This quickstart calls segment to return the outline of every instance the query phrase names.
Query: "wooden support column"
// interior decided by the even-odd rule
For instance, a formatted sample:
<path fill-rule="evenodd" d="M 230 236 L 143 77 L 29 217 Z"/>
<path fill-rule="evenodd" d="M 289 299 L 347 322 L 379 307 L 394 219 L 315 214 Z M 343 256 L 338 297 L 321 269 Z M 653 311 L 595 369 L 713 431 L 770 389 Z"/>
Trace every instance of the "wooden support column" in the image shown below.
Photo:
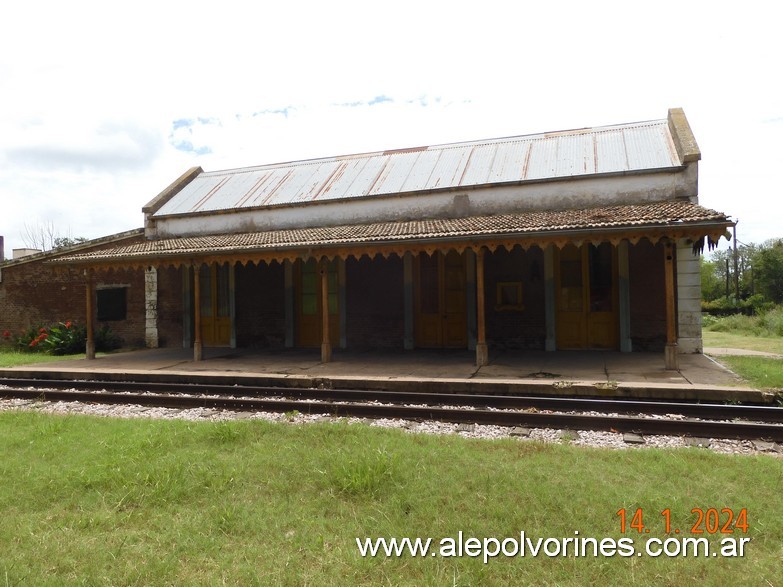
<path fill-rule="evenodd" d="M 666 315 L 666 332 L 667 340 L 665 350 L 665 368 L 668 370 L 679 370 L 677 335 L 676 312 L 675 302 L 676 298 L 674 278 L 674 258 L 675 250 L 674 243 L 670 241 L 666 241 L 664 245 L 665 281 Z"/>
<path fill-rule="evenodd" d="M 409 251 L 405 251 L 403 258 L 404 304 L 404 334 L 403 345 L 405 350 L 413 350 L 415 345 L 414 328 L 414 267 L 413 254 Z"/>
<path fill-rule="evenodd" d="M 201 315 L 200 311 L 201 309 L 200 275 L 201 263 L 193 263 L 194 275 L 194 341 L 193 345 L 194 353 L 194 362 L 202 361 L 203 356 L 202 342 Z"/>
<path fill-rule="evenodd" d="M 476 354 L 476 365 L 480 367 L 488 364 L 488 350 L 486 342 L 485 325 L 485 308 L 484 263 L 484 249 L 480 248 L 476 255 L 476 283 L 477 293 L 476 297 L 477 311 L 477 331 Z"/>
<path fill-rule="evenodd" d="M 92 360 L 95 359 L 94 315 L 94 299 L 95 295 L 92 270 L 90 269 L 85 270 L 86 282 L 86 359 Z"/>
<path fill-rule="evenodd" d="M 324 257 L 321 261 L 320 273 L 321 277 L 321 296 L 322 328 L 321 360 L 324 364 L 330 362 L 332 357 L 332 351 L 330 339 L 329 324 L 329 296 L 328 287 L 329 265 L 328 260 Z"/>

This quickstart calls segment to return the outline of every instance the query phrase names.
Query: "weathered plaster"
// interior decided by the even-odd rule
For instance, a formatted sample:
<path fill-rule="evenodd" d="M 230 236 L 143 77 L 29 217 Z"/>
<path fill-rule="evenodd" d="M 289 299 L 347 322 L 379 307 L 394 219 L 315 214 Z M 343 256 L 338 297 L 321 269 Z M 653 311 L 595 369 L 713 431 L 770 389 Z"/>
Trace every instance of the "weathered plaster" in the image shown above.
<path fill-rule="evenodd" d="M 684 169 L 554 181 L 534 182 L 511 186 L 492 186 L 478 189 L 449 191 L 421 194 L 404 194 L 392 196 L 360 197 L 352 199 L 318 202 L 297 205 L 240 210 L 218 213 L 173 216 L 148 219 L 148 233 L 160 238 L 205 234 L 238 233 L 271 230 L 434 218 L 450 218 L 527 211 L 581 208 L 660 201 L 680 197 L 696 198 L 696 167 L 693 163 Z"/>

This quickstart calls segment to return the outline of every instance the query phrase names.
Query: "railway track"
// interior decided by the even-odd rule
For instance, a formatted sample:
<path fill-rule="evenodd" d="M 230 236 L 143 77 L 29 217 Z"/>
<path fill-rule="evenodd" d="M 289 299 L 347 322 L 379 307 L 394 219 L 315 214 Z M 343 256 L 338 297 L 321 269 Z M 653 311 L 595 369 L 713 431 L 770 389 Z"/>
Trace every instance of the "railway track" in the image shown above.
<path fill-rule="evenodd" d="M 442 422 L 582 430 L 597 430 L 711 438 L 783 441 L 783 408 L 766 406 L 710 404 L 683 402 L 641 401 L 502 395 L 455 394 L 326 389 L 139 382 L 75 381 L 0 378 L 0 397 L 55 401 L 119 404 L 185 409 L 202 408 L 236 411 L 293 412 L 349 417 L 403 419 L 415 421 L 432 420 Z"/>

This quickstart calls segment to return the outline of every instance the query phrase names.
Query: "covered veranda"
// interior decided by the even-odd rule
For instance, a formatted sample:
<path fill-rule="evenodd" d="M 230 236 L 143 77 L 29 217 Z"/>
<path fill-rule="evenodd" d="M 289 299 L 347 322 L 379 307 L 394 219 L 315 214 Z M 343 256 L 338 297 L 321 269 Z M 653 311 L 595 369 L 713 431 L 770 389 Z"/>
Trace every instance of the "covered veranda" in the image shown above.
<path fill-rule="evenodd" d="M 628 249 L 643 240 L 653 244 L 661 251 L 656 270 L 662 270 L 664 284 L 661 289 L 665 311 L 665 368 L 678 370 L 677 255 L 697 254 L 705 243 L 714 244 L 733 223 L 724 215 L 683 200 L 633 205 L 445 219 L 422 220 L 282 230 L 151 240 L 141 244 L 59 258 L 56 263 L 83 266 L 86 279 L 88 358 L 94 358 L 94 283 L 96 274 L 108 270 L 133 268 L 140 270 L 172 266 L 192 269 L 194 276 L 191 309 L 193 326 L 192 357 L 196 363 L 205 357 L 201 305 L 202 290 L 199 272 L 212 265 L 282 264 L 287 267 L 298 262 L 314 260 L 318 267 L 318 296 L 325 301 L 330 296 L 329 264 L 334 260 L 399 257 L 403 262 L 405 297 L 405 349 L 417 326 L 414 322 L 414 258 L 455 252 L 467 258 L 468 290 L 472 303 L 467 305 L 468 324 L 475 324 L 475 338 L 467 342 L 477 368 L 490 364 L 486 314 L 488 307 L 497 300 L 488 299 L 485 272 L 486 259 L 499 250 L 543 250 L 543 284 L 546 299 L 544 320 L 546 333 L 543 347 L 548 351 L 563 350 L 557 330 L 563 326 L 558 320 L 564 310 L 559 300 L 564 296 L 562 266 L 557 263 L 563 249 L 609 244 L 614 262 L 613 296 L 620 316 L 610 328 L 616 332 L 616 350 L 629 351 L 628 294 Z M 319 303 L 320 364 L 332 361 L 334 343 L 328 303 Z"/>
<path fill-rule="evenodd" d="M 3 371 L 6 377 L 19 377 L 23 374 L 37 378 L 121 380 L 188 382 L 196 381 L 230 385 L 241 384 L 281 387 L 322 387 L 340 389 L 369 389 L 399 391 L 539 395 L 573 395 L 627 398 L 654 398 L 664 400 L 741 401 L 764 402 L 763 394 L 740 386 L 740 379 L 704 354 L 682 355 L 679 371 L 665 370 L 658 353 L 642 352 L 633 353 L 582 351 L 496 351 L 488 365 L 476 367 L 473 352 L 465 350 L 450 351 L 420 350 L 414 353 L 403 351 L 365 351 L 336 350 L 331 362 L 323 364 L 318 349 L 257 350 L 257 349 L 204 348 L 201 360 L 195 362 L 191 349 L 175 348 L 149 349 L 103 354 L 92 360 L 67 360 L 22 366 Z"/>

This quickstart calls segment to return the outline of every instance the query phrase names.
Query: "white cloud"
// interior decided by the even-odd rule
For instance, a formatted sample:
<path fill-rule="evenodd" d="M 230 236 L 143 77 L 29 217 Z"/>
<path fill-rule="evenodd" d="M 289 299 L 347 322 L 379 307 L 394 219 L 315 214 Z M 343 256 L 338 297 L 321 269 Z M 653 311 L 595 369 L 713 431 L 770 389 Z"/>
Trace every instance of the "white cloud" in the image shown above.
<path fill-rule="evenodd" d="M 475 5 L 407 0 L 381 5 L 355 1 L 262 3 L 153 2 L 142 0 L 121 11 L 106 2 L 77 0 L 73 2 L 13 3 L 4 8 L 4 29 L 0 44 L 0 227 L 8 249 L 21 245 L 18 236 L 21 224 L 54 218 L 78 236 L 96 237 L 142 225 L 141 206 L 192 165 L 216 169 L 357 152 L 660 118 L 673 106 L 684 106 L 703 153 L 700 178 L 702 203 L 740 218 L 740 235 L 747 243 L 781 235 L 773 210 L 779 209 L 780 191 L 774 173 L 783 157 L 780 134 L 783 110 L 777 64 L 779 8 L 773 3 L 750 0 L 739 9 L 729 2 L 510 2 L 491 0 Z"/>

